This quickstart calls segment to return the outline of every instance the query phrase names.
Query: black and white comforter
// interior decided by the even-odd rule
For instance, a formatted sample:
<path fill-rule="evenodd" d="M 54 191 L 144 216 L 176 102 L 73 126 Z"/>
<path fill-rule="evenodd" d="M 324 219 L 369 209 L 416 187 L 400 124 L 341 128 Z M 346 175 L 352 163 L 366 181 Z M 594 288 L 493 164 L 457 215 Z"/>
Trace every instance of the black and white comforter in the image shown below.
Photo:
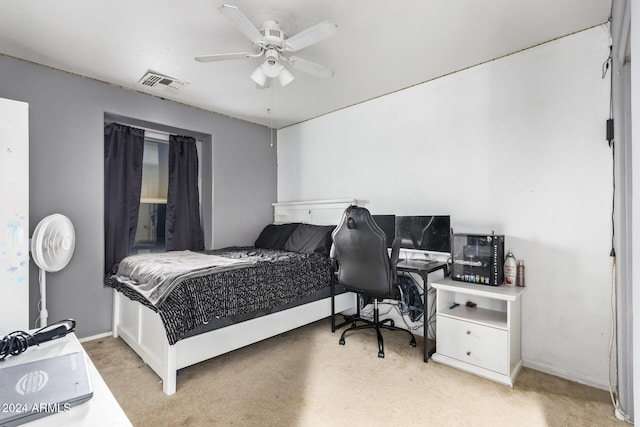
<path fill-rule="evenodd" d="M 147 253 L 128 256 L 119 263 L 117 274 L 113 278 L 127 285 L 138 292 L 157 308 L 162 303 L 174 288 L 184 281 L 192 278 L 253 265 L 256 261 L 251 260 L 251 257 L 239 258 L 233 258 L 184 250 L 160 253 Z"/>
<path fill-rule="evenodd" d="M 179 340 L 189 335 L 190 331 L 200 328 L 215 320 L 249 313 L 258 312 L 289 304 L 327 289 L 331 278 L 330 262 L 329 257 L 315 253 L 307 254 L 250 247 L 235 247 L 203 252 L 208 254 L 240 261 L 247 264 L 241 268 L 227 269 L 200 276 L 186 278 L 178 283 L 156 306 L 130 286 L 117 280 L 113 276 L 117 271 L 117 266 L 105 279 L 105 284 L 115 288 L 131 299 L 139 302 L 157 312 L 163 321 L 169 343 L 174 344 Z"/>

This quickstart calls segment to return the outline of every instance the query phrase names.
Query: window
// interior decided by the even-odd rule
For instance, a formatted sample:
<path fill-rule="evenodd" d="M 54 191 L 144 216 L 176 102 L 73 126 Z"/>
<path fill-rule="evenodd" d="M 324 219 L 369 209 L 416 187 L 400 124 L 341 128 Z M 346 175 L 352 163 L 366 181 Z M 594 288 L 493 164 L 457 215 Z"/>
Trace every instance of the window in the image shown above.
<path fill-rule="evenodd" d="M 143 159 L 143 169 L 141 195 L 137 229 L 132 253 L 161 252 L 165 251 L 165 223 L 168 181 L 168 146 L 167 142 L 161 142 L 145 139 Z"/>

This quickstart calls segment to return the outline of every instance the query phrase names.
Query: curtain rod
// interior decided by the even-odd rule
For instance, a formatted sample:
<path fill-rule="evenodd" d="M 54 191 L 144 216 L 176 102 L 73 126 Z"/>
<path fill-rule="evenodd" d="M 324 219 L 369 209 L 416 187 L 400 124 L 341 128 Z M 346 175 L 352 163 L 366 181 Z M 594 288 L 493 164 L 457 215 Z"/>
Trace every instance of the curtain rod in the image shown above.
<path fill-rule="evenodd" d="M 162 143 L 169 143 L 169 136 L 172 134 L 177 134 L 156 129 L 148 128 L 129 123 L 118 121 L 113 121 L 113 123 L 120 123 L 140 129 L 142 129 L 145 133 L 145 139 L 147 139 Z M 203 139 L 195 138 L 198 143 L 203 143 Z"/>
<path fill-rule="evenodd" d="M 139 128 L 144 130 L 144 133 L 145 139 L 149 139 L 155 141 L 163 143 L 168 143 L 169 141 L 169 133 L 152 129 L 143 128 Z"/>
<path fill-rule="evenodd" d="M 144 130 L 145 134 L 145 139 L 147 139 L 162 143 L 169 143 L 169 136 L 174 133 L 162 131 L 156 129 L 152 129 L 141 127 L 137 127 Z M 204 142 L 201 139 L 195 138 L 196 142 L 200 143 Z"/>

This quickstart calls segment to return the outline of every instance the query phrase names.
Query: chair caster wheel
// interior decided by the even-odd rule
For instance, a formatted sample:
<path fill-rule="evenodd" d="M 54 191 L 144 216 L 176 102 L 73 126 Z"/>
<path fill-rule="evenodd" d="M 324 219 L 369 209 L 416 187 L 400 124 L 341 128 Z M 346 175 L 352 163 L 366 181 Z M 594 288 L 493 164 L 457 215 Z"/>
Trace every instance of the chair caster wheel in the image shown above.
<path fill-rule="evenodd" d="M 410 344 L 412 348 L 413 347 L 416 347 L 416 341 L 414 340 L 412 340 Z"/>
<path fill-rule="evenodd" d="M 378 353 L 378 357 L 380 358 L 384 358 L 384 351 L 383 353 L 382 351 Z"/>
<path fill-rule="evenodd" d="M 345 345 L 345 341 L 344 339 L 340 339 L 339 341 L 339 345 Z"/>
<path fill-rule="evenodd" d="M 390 324 L 391 327 L 395 327 L 395 323 L 393 319 L 391 319 Z"/>

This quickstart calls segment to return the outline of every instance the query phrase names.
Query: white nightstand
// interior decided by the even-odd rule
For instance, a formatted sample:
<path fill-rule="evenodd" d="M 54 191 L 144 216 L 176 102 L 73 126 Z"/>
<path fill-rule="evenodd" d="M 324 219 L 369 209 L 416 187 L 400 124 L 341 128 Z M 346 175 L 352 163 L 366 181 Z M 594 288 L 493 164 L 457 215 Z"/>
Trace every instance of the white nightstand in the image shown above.
<path fill-rule="evenodd" d="M 437 316 L 436 353 L 431 357 L 436 361 L 511 386 L 522 365 L 521 354 L 521 298 L 526 289 L 522 287 L 490 286 L 456 281 L 446 278 L 432 283 L 432 287 L 437 289 L 436 304 Z M 466 307 L 468 301 L 475 303 L 476 307 Z"/>

